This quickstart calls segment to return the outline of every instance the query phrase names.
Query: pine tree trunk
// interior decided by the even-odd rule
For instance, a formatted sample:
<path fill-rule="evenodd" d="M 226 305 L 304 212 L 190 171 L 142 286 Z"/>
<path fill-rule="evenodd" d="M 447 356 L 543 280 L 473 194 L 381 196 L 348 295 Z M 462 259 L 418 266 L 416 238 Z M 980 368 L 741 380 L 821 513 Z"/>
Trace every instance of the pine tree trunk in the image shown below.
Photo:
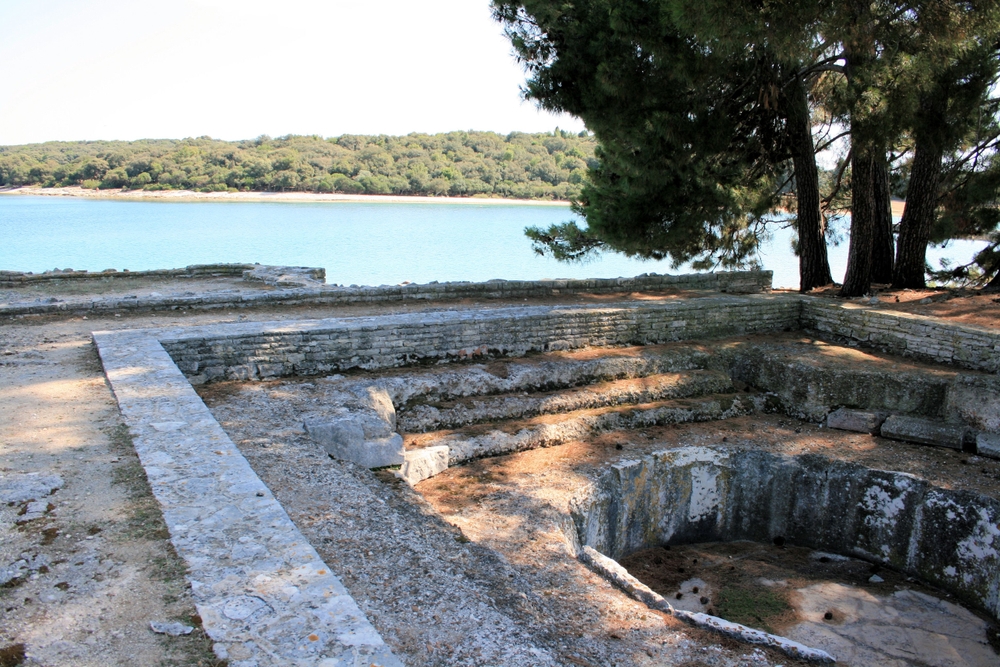
<path fill-rule="evenodd" d="M 792 144 L 796 186 L 798 247 L 800 282 L 800 292 L 806 292 L 816 287 L 827 285 L 833 282 L 829 266 L 825 233 L 825 221 L 821 211 L 818 172 L 815 160 L 814 147 L 806 88 L 800 80 L 789 85 L 790 96 L 789 131 Z"/>
<path fill-rule="evenodd" d="M 925 287 L 926 250 L 937 208 L 937 193 L 943 154 L 938 144 L 929 140 L 923 141 L 918 135 L 908 188 L 904 213 L 900 226 L 898 250 L 893 276 L 893 287 L 920 289 Z"/>
<path fill-rule="evenodd" d="M 866 117 L 870 110 L 865 108 L 865 93 L 870 86 L 868 70 L 876 56 L 870 0 L 849 0 L 847 3 L 852 25 L 844 45 L 848 89 L 853 97 L 850 126 L 852 147 L 851 152 L 852 186 L 851 227 L 847 269 L 840 295 L 846 297 L 862 296 L 869 292 L 871 285 L 873 245 L 875 239 L 876 207 L 874 180 L 875 181 L 877 133 Z"/>
<path fill-rule="evenodd" d="M 891 198 L 889 166 L 885 156 L 880 154 L 876 158 L 873 187 L 874 187 L 875 211 L 873 248 L 872 253 L 872 282 L 877 283 L 888 284 L 892 282 L 895 250 L 892 226 Z"/>
<path fill-rule="evenodd" d="M 850 241 L 846 274 L 840 294 L 846 297 L 862 296 L 869 292 L 871 285 L 872 253 L 875 234 L 875 194 L 874 181 L 876 162 L 871 152 L 863 150 L 858 147 L 852 153 L 852 195 Z"/>

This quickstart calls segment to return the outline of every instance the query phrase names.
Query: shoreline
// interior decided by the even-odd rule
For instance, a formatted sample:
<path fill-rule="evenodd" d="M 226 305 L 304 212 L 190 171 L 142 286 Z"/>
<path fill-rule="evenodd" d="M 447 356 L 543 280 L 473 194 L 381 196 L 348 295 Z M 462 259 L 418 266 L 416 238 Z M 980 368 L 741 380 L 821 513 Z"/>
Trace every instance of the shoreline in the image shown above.
<path fill-rule="evenodd" d="M 535 200 L 479 197 L 438 197 L 415 195 L 378 195 L 296 192 L 198 192 L 186 190 L 166 190 L 154 191 L 113 189 L 105 190 L 90 190 L 78 186 L 46 188 L 38 186 L 23 186 L 19 187 L 0 188 L 0 195 L 71 197 L 89 199 L 179 201 L 177 202 L 200 201 L 275 202 L 294 203 L 374 203 L 397 204 L 403 203 L 434 204 L 493 205 L 552 206 L 568 207 L 570 202 L 562 200 Z"/>

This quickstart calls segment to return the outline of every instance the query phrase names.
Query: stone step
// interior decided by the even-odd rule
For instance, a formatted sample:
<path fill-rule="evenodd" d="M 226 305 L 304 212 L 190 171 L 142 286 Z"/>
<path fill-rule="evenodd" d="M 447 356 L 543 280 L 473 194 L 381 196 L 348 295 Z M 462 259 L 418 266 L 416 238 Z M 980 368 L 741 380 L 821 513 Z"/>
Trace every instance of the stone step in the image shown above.
<path fill-rule="evenodd" d="M 718 420 L 751 414 L 760 410 L 760 397 L 747 394 L 718 394 L 696 398 L 667 400 L 632 406 L 582 410 L 556 415 L 545 415 L 518 422 L 508 422 L 503 430 L 498 428 L 484 432 L 481 426 L 406 437 L 407 459 L 413 461 L 414 474 L 408 477 L 406 462 L 401 475 L 411 483 L 419 481 L 416 469 L 435 470 L 435 465 L 426 465 L 423 459 L 427 453 L 421 450 L 432 450 L 435 457 L 440 457 L 443 450 L 438 448 L 447 447 L 447 462 L 449 466 L 477 458 L 502 455 L 589 438 L 603 432 L 641 428 L 658 425 Z"/>
<path fill-rule="evenodd" d="M 890 415 L 881 426 L 880 432 L 883 437 L 921 444 L 938 446 L 961 450 L 966 439 L 969 435 L 969 429 L 964 426 L 944 423 L 937 421 L 902 415 Z"/>
<path fill-rule="evenodd" d="M 414 433 L 461 427 L 477 423 L 525 418 L 543 414 L 555 414 L 602 407 L 648 403 L 670 399 L 733 392 L 732 382 L 728 375 L 720 371 L 689 370 L 613 381 L 549 392 L 493 395 L 472 397 L 438 404 L 418 404 L 398 412 L 397 417 L 400 428 L 405 432 Z"/>
<path fill-rule="evenodd" d="M 987 373 L 964 371 L 836 345 L 816 340 L 777 340 L 744 342 L 713 348 L 714 358 L 707 366 L 727 370 L 738 384 L 774 394 L 785 414 L 818 423 L 840 407 L 878 414 L 908 414 L 955 423 L 961 422 L 978 431 L 1000 432 L 1000 377 Z"/>
<path fill-rule="evenodd" d="M 712 355 L 699 345 L 673 344 L 656 346 L 601 349 L 597 355 L 593 349 L 568 352 L 553 353 L 518 359 L 502 359 L 484 364 L 473 364 L 424 370 L 403 369 L 393 374 L 383 375 L 378 381 L 389 393 L 398 410 L 403 413 L 411 405 L 452 401 L 475 396 L 550 391 L 610 381 L 705 368 Z"/>

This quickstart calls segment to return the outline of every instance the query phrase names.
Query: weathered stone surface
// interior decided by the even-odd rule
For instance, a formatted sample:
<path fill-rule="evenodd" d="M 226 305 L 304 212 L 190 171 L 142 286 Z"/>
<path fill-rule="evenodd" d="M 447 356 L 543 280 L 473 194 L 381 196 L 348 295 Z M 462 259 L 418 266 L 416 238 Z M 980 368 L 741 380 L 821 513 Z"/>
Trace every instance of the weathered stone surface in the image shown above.
<path fill-rule="evenodd" d="M 559 422 L 533 425 L 512 433 L 496 429 L 481 435 L 469 436 L 459 432 L 442 437 L 434 442 L 448 447 L 450 464 L 486 456 L 494 456 L 543 447 L 552 446 L 573 440 L 586 439 L 604 431 L 641 428 L 648 426 L 724 419 L 754 413 L 759 408 L 746 396 L 726 395 L 690 399 L 676 403 L 668 401 L 650 406 L 621 408 L 597 414 L 574 414 Z"/>
<path fill-rule="evenodd" d="M 287 322 L 243 323 L 158 331 L 157 337 L 194 384 L 220 379 L 247 380 L 323 374 L 354 368 L 373 370 L 420 363 L 502 356 L 519 356 L 534 352 L 583 347 L 664 343 L 674 341 L 778 331 L 797 326 L 801 304 L 797 300 L 766 295 L 658 302 L 644 302 L 612 307 L 572 306 L 543 306 L 408 313 L 382 316 Z"/>
<path fill-rule="evenodd" d="M 1000 459 L 1000 434 L 990 433 L 979 433 L 976 438 L 977 454 L 996 459 Z"/>
<path fill-rule="evenodd" d="M 864 433 L 878 433 L 880 428 L 887 416 L 883 413 L 879 413 L 841 408 L 827 415 L 827 426 L 831 428 Z"/>
<path fill-rule="evenodd" d="M 652 291 L 668 289 L 712 290 L 734 294 L 770 292 L 772 271 L 745 271 L 672 275 L 645 274 L 632 278 L 432 283 L 423 285 L 413 284 L 394 286 L 342 286 L 321 284 L 321 277 L 307 287 L 290 287 L 277 291 L 260 291 L 233 293 L 110 297 L 91 299 L 67 299 L 61 302 L 0 304 L 0 315 L 19 315 L 53 313 L 79 313 L 127 310 L 161 310 L 179 308 L 238 308 L 262 305 L 344 305 L 360 303 L 496 298 L 501 299 L 549 297 L 555 294 L 626 294 L 636 291 Z M 241 275 L 243 271 L 260 268 L 249 264 L 195 266 L 184 269 L 142 272 L 142 275 L 160 277 L 216 275 Z M 53 278 L 48 275 L 11 272 L 0 276 L 0 286 L 19 286 Z M 140 273 L 75 273 L 55 275 L 55 279 L 90 279 L 111 276 L 129 277 Z"/>
<path fill-rule="evenodd" d="M 336 576 L 305 539 L 214 418 L 157 340 L 145 332 L 97 332 L 93 335 L 107 375 L 154 494 L 160 504 L 174 546 L 189 568 L 187 576 L 205 631 L 214 642 L 214 653 L 233 667 L 255 667 L 295 665 L 367 665 L 402 667 Z M 175 427 L 164 430 L 151 425 L 169 423 Z"/>
<path fill-rule="evenodd" d="M 372 468 L 400 465 L 404 462 L 402 437 L 394 432 L 396 421 L 395 411 L 390 397 L 385 388 L 375 385 L 362 385 L 354 387 L 352 392 L 344 395 L 339 405 L 331 406 L 332 415 L 314 415 L 307 418 L 303 424 L 306 431 L 313 440 L 322 445 L 331 456 L 340 460 L 350 461 L 365 467 Z"/>
<path fill-rule="evenodd" d="M 891 353 L 995 373 L 1000 369 L 1000 333 L 994 329 L 945 321 L 936 318 L 895 311 L 860 308 L 852 304 L 845 304 L 822 298 L 804 298 L 800 328 L 831 337 L 853 341 Z"/>
<path fill-rule="evenodd" d="M 625 380 L 594 386 L 570 388 L 560 391 L 531 395 L 509 394 L 497 396 L 478 396 L 471 400 L 461 401 L 447 407 L 438 407 L 424 403 L 416 405 L 407 411 L 403 422 L 407 433 L 459 427 L 480 422 L 523 418 L 543 414 L 565 413 L 570 411 L 628 404 L 648 403 L 669 399 L 733 392 L 732 382 L 726 374 L 718 371 L 693 370 L 681 372 L 645 376 L 640 384 Z M 557 380 L 553 378 L 547 381 L 555 386 Z"/>
<path fill-rule="evenodd" d="M 888 565 L 946 589 L 965 602 L 989 611 L 996 618 L 1000 618 L 1000 501 L 974 493 L 939 488 L 911 475 L 874 469 L 810 454 L 792 457 L 757 451 L 688 447 L 659 452 L 642 459 L 618 463 L 570 502 L 579 542 L 615 559 L 643 548 L 665 544 L 739 540 L 769 542 L 780 535 L 790 544 L 852 555 Z"/>
<path fill-rule="evenodd" d="M 392 399 L 384 387 L 376 385 L 369 385 L 356 390 L 360 404 L 364 408 L 371 411 L 381 422 L 385 424 L 390 432 L 396 429 L 396 413 Z"/>
<path fill-rule="evenodd" d="M 56 490 L 62 487 L 64 483 L 62 478 L 57 475 L 43 475 L 32 473 L 12 474 L 0 476 L 0 503 L 17 503 L 35 500 L 49 496 Z"/>
<path fill-rule="evenodd" d="M 758 630 L 706 614 L 676 609 L 665 599 L 633 576 L 615 560 L 611 559 L 589 546 L 583 546 L 579 554 L 579 558 L 607 580 L 633 598 L 641 602 L 650 608 L 675 616 L 695 626 L 718 632 L 749 643 L 769 646 L 795 658 L 814 662 L 833 663 L 835 659 L 827 652 L 809 647 L 795 641 Z"/>
<path fill-rule="evenodd" d="M 275 266 L 259 265 L 242 272 L 243 279 L 252 282 L 258 282 L 277 287 L 297 288 L 308 287 L 317 287 L 325 284 L 325 268 L 306 267 Z"/>
<path fill-rule="evenodd" d="M 404 455 L 404 461 L 401 468 L 397 474 L 403 480 L 412 485 L 429 478 L 442 472 L 448 468 L 449 458 L 449 450 L 447 446 L 432 446 L 414 450 L 406 451 Z"/>
<path fill-rule="evenodd" d="M 1000 378 L 995 375 L 975 374 L 961 374 L 956 377 L 949 387 L 946 408 L 947 415 L 956 417 L 978 430 L 993 432 L 1000 432 Z"/>
<path fill-rule="evenodd" d="M 310 437 L 323 446 L 329 455 L 340 460 L 350 461 L 368 468 L 374 468 L 399 465 L 404 462 L 403 454 L 404 450 L 402 437 L 396 433 L 390 433 L 387 424 L 379 420 L 361 415 L 349 415 L 341 418 L 322 422 L 306 422 L 305 427 Z"/>
<path fill-rule="evenodd" d="M 961 450 L 968 427 L 952 425 L 925 419 L 901 415 L 892 415 L 886 419 L 881 428 L 881 435 L 888 438 L 916 443 L 946 447 Z"/>
<path fill-rule="evenodd" d="M 150 621 L 150 629 L 157 634 L 165 634 L 176 637 L 192 634 L 194 628 L 177 622 L 164 622 Z"/>

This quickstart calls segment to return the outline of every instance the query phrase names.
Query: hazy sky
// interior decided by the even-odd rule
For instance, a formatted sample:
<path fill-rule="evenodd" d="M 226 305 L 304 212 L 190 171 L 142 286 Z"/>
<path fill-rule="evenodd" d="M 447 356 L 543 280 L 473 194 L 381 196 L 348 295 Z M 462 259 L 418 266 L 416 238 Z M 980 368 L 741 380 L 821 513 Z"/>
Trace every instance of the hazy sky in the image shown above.
<path fill-rule="evenodd" d="M 103 0 L 0 0 L 0 145 L 59 140 L 165 138 L 208 135 L 224 139 L 252 138 L 262 134 L 399 134 L 456 130 L 541 131 L 559 127 L 579 131 L 584 126 L 575 118 L 544 113 L 519 98 L 524 77 L 499 26 L 491 17 L 487 0 L 170 0 L 153 3 Z"/>

